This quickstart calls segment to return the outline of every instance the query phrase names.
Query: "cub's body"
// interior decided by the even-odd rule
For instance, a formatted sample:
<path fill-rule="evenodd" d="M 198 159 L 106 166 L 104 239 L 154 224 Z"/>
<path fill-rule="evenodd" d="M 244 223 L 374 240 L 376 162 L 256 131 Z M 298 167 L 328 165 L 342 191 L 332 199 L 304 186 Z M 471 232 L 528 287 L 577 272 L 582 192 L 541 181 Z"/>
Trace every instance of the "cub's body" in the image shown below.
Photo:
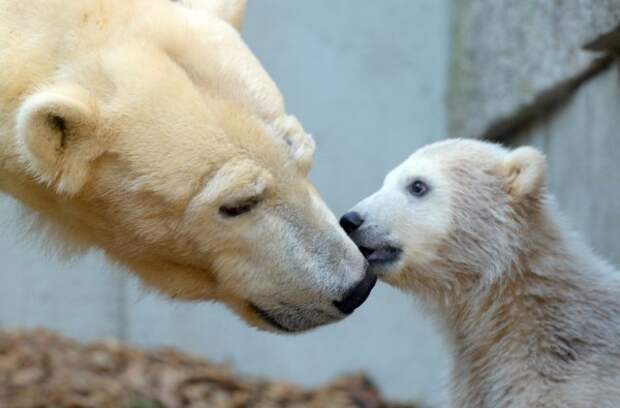
<path fill-rule="evenodd" d="M 372 269 L 385 281 L 420 298 L 437 318 L 454 348 L 453 406 L 461 408 L 538 407 L 620 407 L 620 284 L 618 271 L 599 258 L 563 226 L 546 190 L 544 156 L 534 149 L 525 147 L 510 151 L 502 147 L 478 141 L 448 140 L 422 148 L 388 175 L 381 190 L 361 202 L 343 218 L 344 225 L 370 261 Z"/>

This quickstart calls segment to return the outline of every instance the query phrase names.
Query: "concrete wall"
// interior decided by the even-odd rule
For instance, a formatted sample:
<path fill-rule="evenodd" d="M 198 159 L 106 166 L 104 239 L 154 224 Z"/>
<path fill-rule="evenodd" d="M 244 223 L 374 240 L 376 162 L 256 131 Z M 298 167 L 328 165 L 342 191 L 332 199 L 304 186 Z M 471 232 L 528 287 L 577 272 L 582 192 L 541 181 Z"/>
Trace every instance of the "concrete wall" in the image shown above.
<path fill-rule="evenodd" d="M 574 90 L 575 86 L 599 72 L 608 62 L 608 50 L 618 45 L 617 28 L 620 24 L 620 0 L 591 0 L 569 1 L 534 0 L 453 0 L 454 7 L 449 99 L 449 128 L 452 134 L 461 137 L 505 137 L 514 131 L 515 126 L 531 119 L 559 99 L 564 99 Z"/>
<path fill-rule="evenodd" d="M 449 132 L 452 137 L 484 137 L 511 145 L 529 144 L 537 146 L 547 154 L 549 187 L 569 222 L 599 254 L 620 266 L 620 208 L 617 204 L 620 187 L 619 136 L 620 122 L 620 78 L 617 57 L 620 46 L 620 0 L 591 0 L 560 2 L 541 0 L 514 1 L 506 0 L 453 0 L 452 52 L 449 85 Z"/>
<path fill-rule="evenodd" d="M 536 123 L 507 142 L 514 145 L 527 144 L 536 146 L 546 153 L 548 164 L 548 178 L 551 192 L 555 195 L 558 206 L 567 218 L 569 223 L 598 253 L 620 267 L 620 208 L 618 201 L 620 190 L 620 67 L 616 64 L 582 85 L 564 107 L 553 115 Z"/>
<path fill-rule="evenodd" d="M 449 23 L 448 0 L 392 0 L 388 1 L 318 0 L 309 1 L 251 0 L 244 36 L 281 88 L 291 111 L 297 115 L 319 142 L 313 178 L 332 210 L 339 214 L 379 186 L 385 173 L 419 146 L 446 136 L 444 98 L 448 63 Z M 390 397 L 433 400 L 445 389 L 444 372 L 450 361 L 432 324 L 420 314 L 410 299 L 381 284 L 361 310 L 342 323 L 297 337 L 280 337 L 251 330 L 219 305 L 177 305 L 142 292 L 136 283 L 108 266 L 97 253 L 68 265 L 49 259 L 32 242 L 33 236 L 18 237 L 24 229 L 13 222 L 20 217 L 15 206 L 3 197 L 0 201 L 0 286 L 0 325 L 4 327 L 43 325 L 84 340 L 108 335 L 151 346 L 170 345 L 194 351 L 217 361 L 230 361 L 240 372 L 284 378 L 310 385 L 318 384 L 337 374 L 366 369 Z"/>

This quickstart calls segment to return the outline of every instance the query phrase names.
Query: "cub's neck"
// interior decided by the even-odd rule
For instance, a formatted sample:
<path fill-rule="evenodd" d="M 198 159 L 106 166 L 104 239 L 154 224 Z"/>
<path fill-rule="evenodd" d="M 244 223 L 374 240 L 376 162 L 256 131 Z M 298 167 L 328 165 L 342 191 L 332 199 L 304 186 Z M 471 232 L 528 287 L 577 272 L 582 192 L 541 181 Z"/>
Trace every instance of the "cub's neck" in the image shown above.
<path fill-rule="evenodd" d="M 620 286 L 612 268 L 593 255 L 589 249 L 562 231 L 556 224 L 551 223 L 541 234 L 531 236 L 518 264 L 505 271 L 501 278 L 487 287 L 474 290 L 447 310 L 445 324 L 456 356 L 453 377 L 459 407 L 503 406 L 507 401 L 527 398 L 526 393 L 547 391 L 540 389 L 559 383 L 580 380 L 567 375 L 575 364 L 583 364 L 606 355 L 614 358 L 620 350 L 615 341 L 620 334 Z"/>

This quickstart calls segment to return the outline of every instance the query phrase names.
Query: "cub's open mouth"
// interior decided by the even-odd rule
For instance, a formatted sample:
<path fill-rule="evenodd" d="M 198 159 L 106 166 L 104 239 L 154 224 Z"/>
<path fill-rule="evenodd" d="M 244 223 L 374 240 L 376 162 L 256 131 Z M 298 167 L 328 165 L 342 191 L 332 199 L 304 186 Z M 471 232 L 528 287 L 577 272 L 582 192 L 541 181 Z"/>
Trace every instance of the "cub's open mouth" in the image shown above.
<path fill-rule="evenodd" d="M 402 249 L 392 246 L 389 245 L 376 248 L 372 248 L 364 246 L 358 247 L 371 266 L 378 265 L 382 265 L 392 263 L 398 261 L 400 258 L 402 253 Z"/>

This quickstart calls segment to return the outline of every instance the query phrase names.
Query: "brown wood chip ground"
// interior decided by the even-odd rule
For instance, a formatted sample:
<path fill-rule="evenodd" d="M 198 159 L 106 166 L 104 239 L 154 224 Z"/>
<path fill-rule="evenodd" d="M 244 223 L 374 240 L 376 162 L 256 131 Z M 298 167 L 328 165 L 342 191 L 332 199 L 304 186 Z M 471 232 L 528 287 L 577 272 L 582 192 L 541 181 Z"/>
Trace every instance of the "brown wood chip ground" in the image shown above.
<path fill-rule="evenodd" d="M 112 341 L 83 344 L 64 338 L 43 329 L 13 332 L 0 332 L 0 407 L 20 408 L 49 407 L 54 408 L 107 407 L 121 408 L 194 407 L 224 408 L 235 407 L 312 407 L 415 408 L 414 405 L 399 405 L 385 402 L 378 391 L 367 378 L 361 375 L 340 378 L 319 389 L 307 390 L 289 383 L 238 377 L 226 366 L 212 364 L 201 358 L 169 349 L 146 351 Z"/>

